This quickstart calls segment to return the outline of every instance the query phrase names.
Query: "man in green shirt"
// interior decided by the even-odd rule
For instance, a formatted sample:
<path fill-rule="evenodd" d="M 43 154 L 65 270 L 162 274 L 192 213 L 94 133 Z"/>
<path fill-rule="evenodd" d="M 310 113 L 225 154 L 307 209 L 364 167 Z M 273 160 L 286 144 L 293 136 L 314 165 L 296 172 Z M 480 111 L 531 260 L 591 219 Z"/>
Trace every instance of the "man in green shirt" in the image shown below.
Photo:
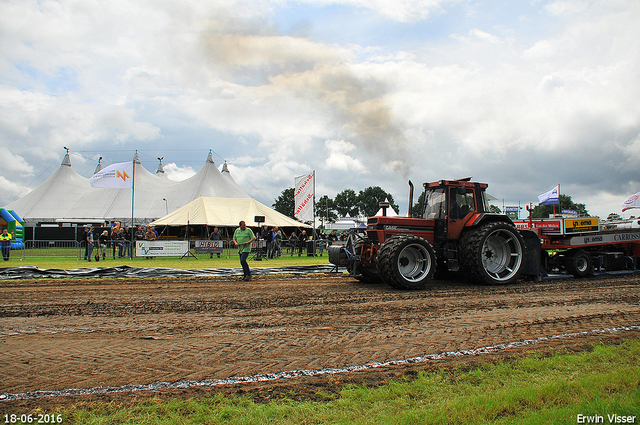
<path fill-rule="evenodd" d="M 233 238 L 233 242 L 238 248 L 240 258 L 240 262 L 243 269 L 244 276 L 242 281 L 251 281 L 251 274 L 247 260 L 248 257 L 251 251 L 251 244 L 256 238 L 252 230 L 246 227 L 246 223 L 242 220 L 239 224 L 240 227 L 235 230 Z"/>

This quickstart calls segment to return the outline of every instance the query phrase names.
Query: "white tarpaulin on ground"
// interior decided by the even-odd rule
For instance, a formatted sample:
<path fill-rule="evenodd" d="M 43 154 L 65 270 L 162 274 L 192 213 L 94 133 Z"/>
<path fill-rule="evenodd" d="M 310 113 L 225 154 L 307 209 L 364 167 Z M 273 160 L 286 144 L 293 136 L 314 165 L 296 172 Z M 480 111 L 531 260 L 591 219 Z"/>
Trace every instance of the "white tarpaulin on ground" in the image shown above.
<path fill-rule="evenodd" d="M 157 226 L 172 226 L 203 225 L 224 227 L 229 226 L 238 226 L 240 221 L 245 221 L 247 226 L 254 227 L 263 225 L 285 227 L 311 227 L 288 217 L 270 208 L 251 198 L 233 198 L 199 197 L 184 206 L 152 223 Z M 265 223 L 258 223 L 254 221 L 256 216 L 265 216 Z"/>

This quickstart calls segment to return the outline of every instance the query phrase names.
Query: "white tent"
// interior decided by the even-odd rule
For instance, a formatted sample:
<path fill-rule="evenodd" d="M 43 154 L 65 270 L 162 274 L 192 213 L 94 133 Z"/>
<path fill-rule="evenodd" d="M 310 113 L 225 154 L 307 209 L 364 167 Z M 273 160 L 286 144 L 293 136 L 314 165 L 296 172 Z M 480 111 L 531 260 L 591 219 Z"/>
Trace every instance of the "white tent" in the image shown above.
<path fill-rule="evenodd" d="M 151 223 L 156 226 L 172 226 L 203 225 L 224 227 L 229 226 L 238 226 L 240 221 L 245 221 L 248 227 L 257 227 L 263 225 L 285 227 L 295 227 L 312 228 L 310 226 L 288 217 L 266 206 L 251 198 L 230 198 L 208 197 L 200 197 L 175 211 Z M 254 221 L 256 216 L 265 216 L 265 222 L 259 223 Z"/>
<path fill-rule="evenodd" d="M 390 206 L 386 208 L 386 216 L 391 217 L 396 217 L 398 216 L 397 212 L 393 209 L 394 208 Z M 377 216 L 383 216 L 383 208 L 380 208 L 376 214 L 374 215 Z M 388 199 L 385 199 L 385 203 L 389 203 Z"/>
<path fill-rule="evenodd" d="M 71 167 L 71 161 L 67 152 L 58 170 L 41 185 L 17 200 L 5 206 L 21 215 L 27 225 L 33 225 L 38 222 L 82 221 L 95 222 L 106 220 L 130 222 L 132 214 L 132 189 L 116 189 L 92 188 L 89 183 L 89 179 L 79 175 Z M 232 178 L 225 163 L 222 172 L 216 167 L 210 152 L 204 166 L 191 178 L 178 182 L 167 180 L 161 162 L 155 175 L 146 170 L 142 165 L 136 152 L 133 159 L 135 167 L 135 195 L 133 201 L 134 221 L 139 224 L 154 220 L 185 205 L 201 196 L 225 198 L 249 198 L 249 196 Z M 102 167 L 99 163 L 96 172 Z"/>
<path fill-rule="evenodd" d="M 66 153 L 59 168 L 39 186 L 22 197 L 8 204 L 5 208 L 16 211 L 27 223 L 34 222 L 52 221 L 58 218 L 63 218 L 71 206 L 90 189 L 89 179 L 78 174 L 72 169 L 69 154 Z"/>

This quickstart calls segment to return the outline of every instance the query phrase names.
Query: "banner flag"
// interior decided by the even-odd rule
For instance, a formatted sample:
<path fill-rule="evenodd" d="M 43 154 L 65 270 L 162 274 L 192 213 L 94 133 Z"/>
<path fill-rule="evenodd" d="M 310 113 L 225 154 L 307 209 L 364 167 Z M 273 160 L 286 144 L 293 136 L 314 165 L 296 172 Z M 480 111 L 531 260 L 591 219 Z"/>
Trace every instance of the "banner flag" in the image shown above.
<path fill-rule="evenodd" d="M 129 162 L 115 163 L 103 169 L 92 176 L 90 182 L 91 187 L 104 188 L 132 188 L 133 182 L 132 175 L 133 177 L 133 161 L 129 161 Z"/>
<path fill-rule="evenodd" d="M 295 189 L 294 196 L 295 204 L 294 217 L 303 222 L 314 221 L 314 207 L 313 203 L 315 186 L 315 170 L 314 172 L 294 178 L 295 184 Z"/>
<path fill-rule="evenodd" d="M 555 188 L 538 196 L 539 201 L 539 205 L 546 205 L 559 204 L 559 186 L 558 184 Z"/>
<path fill-rule="evenodd" d="M 624 212 L 629 209 L 636 208 L 640 208 L 640 192 L 637 192 L 637 193 L 629 197 L 621 204 L 622 208 L 622 212 Z"/>

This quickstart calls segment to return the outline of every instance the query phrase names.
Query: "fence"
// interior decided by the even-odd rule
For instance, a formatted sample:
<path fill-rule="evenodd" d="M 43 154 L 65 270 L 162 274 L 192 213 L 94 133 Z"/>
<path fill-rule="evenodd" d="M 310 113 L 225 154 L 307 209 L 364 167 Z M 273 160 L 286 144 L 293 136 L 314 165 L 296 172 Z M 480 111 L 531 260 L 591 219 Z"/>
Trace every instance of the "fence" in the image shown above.
<path fill-rule="evenodd" d="M 29 240 L 24 242 L 24 247 L 20 249 L 11 249 L 11 256 L 14 258 L 61 258 L 84 259 L 85 253 L 85 243 L 71 240 Z M 301 254 L 312 255 L 318 255 L 326 250 L 326 243 L 320 251 L 319 246 L 320 240 L 312 242 L 313 249 L 308 243 L 302 250 Z M 282 255 L 291 255 L 293 250 L 295 255 L 300 253 L 299 245 L 292 246 L 288 241 L 282 241 L 281 246 L 281 251 Z M 225 241 L 223 243 L 223 250 L 221 255 L 227 257 L 237 255 L 237 250 L 232 241 Z M 106 256 L 109 258 L 119 258 L 119 246 L 114 247 L 110 242 L 106 248 Z M 102 259 L 102 250 L 96 242 L 92 255 L 99 254 Z M 266 247 L 259 251 L 261 255 L 266 255 Z M 123 249 L 123 253 L 127 258 L 129 255 L 127 251 L 126 255 Z"/>

